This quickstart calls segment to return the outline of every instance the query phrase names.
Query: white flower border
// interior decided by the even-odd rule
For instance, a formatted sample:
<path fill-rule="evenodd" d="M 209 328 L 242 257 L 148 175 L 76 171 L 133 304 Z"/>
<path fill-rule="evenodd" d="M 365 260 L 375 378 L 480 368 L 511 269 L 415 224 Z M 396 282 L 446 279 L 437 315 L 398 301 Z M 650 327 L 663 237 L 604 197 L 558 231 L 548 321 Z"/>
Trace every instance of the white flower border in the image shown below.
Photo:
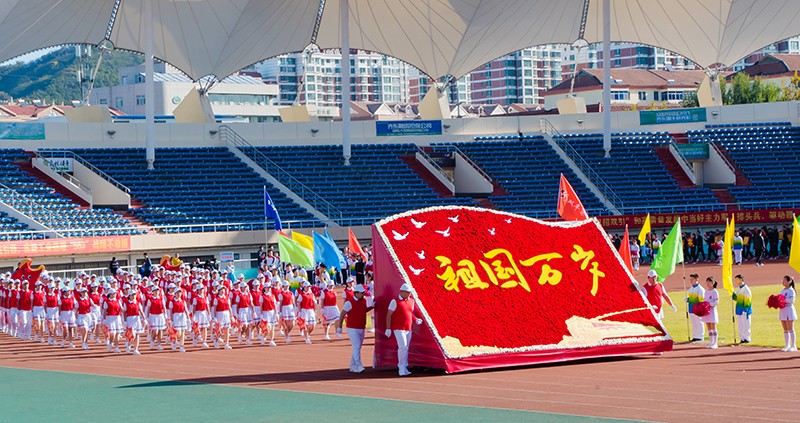
<path fill-rule="evenodd" d="M 391 242 L 381 226 L 399 219 L 432 211 L 465 210 L 501 215 L 519 219 L 523 219 L 547 226 L 553 227 L 572 228 L 589 224 L 593 224 L 605 235 L 604 230 L 597 219 L 593 218 L 582 221 L 548 222 L 502 211 L 474 207 L 458 206 L 434 206 L 405 212 L 388 217 L 379 221 L 374 224 L 384 244 L 387 248 L 397 269 L 399 269 L 405 283 L 410 285 L 415 296 L 416 304 L 420 309 L 427 324 L 444 354 L 447 359 L 462 359 L 477 356 L 551 350 L 571 350 L 601 346 L 624 345 L 643 343 L 660 343 L 672 339 L 663 324 L 652 309 L 650 311 L 654 318 L 660 325 L 666 336 L 650 337 L 620 338 L 601 341 L 595 344 L 565 346 L 556 344 L 530 346 L 514 348 L 500 348 L 487 346 L 467 347 L 463 348 L 494 348 L 490 351 L 477 351 L 464 355 L 451 355 L 443 342 L 442 338 L 424 306 L 423 302 L 418 300 L 413 282 L 400 262 Z M 606 243 L 614 253 L 621 267 L 624 268 L 630 279 L 638 288 L 638 284 L 632 274 L 627 268 L 608 237 L 604 236 Z M 645 304 L 649 304 L 643 293 L 637 289 L 638 292 Z"/>

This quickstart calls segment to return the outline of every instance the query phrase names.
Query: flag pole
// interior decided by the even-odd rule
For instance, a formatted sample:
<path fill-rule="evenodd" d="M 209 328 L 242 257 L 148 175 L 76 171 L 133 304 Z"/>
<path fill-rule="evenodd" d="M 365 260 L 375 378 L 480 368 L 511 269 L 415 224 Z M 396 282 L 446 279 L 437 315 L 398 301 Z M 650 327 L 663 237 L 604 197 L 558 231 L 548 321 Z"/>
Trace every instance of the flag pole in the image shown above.
<path fill-rule="evenodd" d="M 268 238 L 269 240 L 268 233 L 268 220 L 266 211 L 267 209 L 267 204 L 266 195 L 263 196 L 264 204 L 264 211 L 265 209 L 264 218 L 265 242 L 265 249 L 269 250 L 268 249 Z M 263 188 L 265 195 L 266 193 L 266 185 L 264 185 Z"/>
<path fill-rule="evenodd" d="M 687 332 L 687 337 L 688 337 L 687 341 L 691 341 L 692 335 L 690 328 L 688 305 L 688 300 L 686 284 L 685 265 L 685 256 L 681 263 L 682 273 L 682 277 L 683 291 L 685 311 L 685 317 Z M 683 240 L 681 240 L 681 249 L 683 246 Z"/>
<path fill-rule="evenodd" d="M 735 319 L 735 302 L 732 295 L 735 292 L 731 292 L 731 301 L 732 305 L 731 314 L 733 329 L 733 342 L 736 343 L 737 341 L 737 327 Z M 733 233 L 734 228 L 728 228 L 730 221 L 726 218 L 726 231 L 729 230 Z M 733 278 L 732 263 L 725 264 L 731 266 L 731 274 L 730 272 L 731 279 Z M 725 244 L 724 248 L 732 249 L 733 245 L 729 245 Z M 731 289 L 735 291 L 735 288 L 731 280 Z"/>

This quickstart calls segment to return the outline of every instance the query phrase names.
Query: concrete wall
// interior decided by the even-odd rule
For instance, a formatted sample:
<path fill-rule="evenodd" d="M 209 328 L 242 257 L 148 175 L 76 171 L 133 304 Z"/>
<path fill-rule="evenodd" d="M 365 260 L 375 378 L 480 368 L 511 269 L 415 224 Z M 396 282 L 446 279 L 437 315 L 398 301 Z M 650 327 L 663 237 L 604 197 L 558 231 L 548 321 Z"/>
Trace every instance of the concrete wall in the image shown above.
<path fill-rule="evenodd" d="M 45 164 L 42 160 L 37 158 L 31 161 L 33 168 L 37 169 L 49 177 L 54 181 L 58 183 L 63 187 L 91 205 L 94 205 L 92 194 L 77 186 L 69 180 Z M 78 177 L 75 178 L 82 183 Z M 90 191 L 91 187 L 89 187 Z"/>
<path fill-rule="evenodd" d="M 77 161 L 73 162 L 73 175 L 83 184 L 89 187 L 92 193 L 93 203 L 96 206 L 125 206 L 126 210 L 130 205 L 130 195 L 118 188 L 90 169 Z"/>
<path fill-rule="evenodd" d="M 491 182 L 487 181 L 461 154 L 455 154 L 455 158 L 456 164 L 454 173 L 456 189 L 456 194 L 488 194 L 492 192 L 494 188 Z"/>
<path fill-rule="evenodd" d="M 730 169 L 724 160 L 713 146 L 709 146 L 709 159 L 703 162 L 703 180 L 704 184 L 720 184 L 731 185 L 735 183 L 736 176 L 732 169 Z"/>

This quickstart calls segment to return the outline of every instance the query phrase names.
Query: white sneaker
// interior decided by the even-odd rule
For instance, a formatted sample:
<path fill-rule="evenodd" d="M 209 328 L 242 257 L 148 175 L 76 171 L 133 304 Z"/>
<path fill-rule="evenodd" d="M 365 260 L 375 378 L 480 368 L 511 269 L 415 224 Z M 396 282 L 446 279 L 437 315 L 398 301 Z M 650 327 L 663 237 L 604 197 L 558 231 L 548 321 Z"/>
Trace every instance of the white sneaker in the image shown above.
<path fill-rule="evenodd" d="M 789 350 L 789 346 L 786 346 L 780 350 L 783 352 L 788 352 Z"/>
<path fill-rule="evenodd" d="M 219 343 L 215 340 L 213 343 L 213 344 L 215 348 L 216 349 L 220 349 Z"/>
<path fill-rule="evenodd" d="M 341 339 L 343 338 L 341 334 L 337 333 L 336 336 L 337 339 Z"/>
<path fill-rule="evenodd" d="M 180 348 L 180 352 L 183 353 L 185 353 L 186 352 L 185 347 L 181 346 Z"/>
<path fill-rule="evenodd" d="M 163 347 L 161 344 L 158 344 L 156 347 L 157 350 L 159 351 L 163 351 L 164 348 Z"/>
<path fill-rule="evenodd" d="M 45 343 L 46 341 L 44 337 L 43 337 L 40 339 L 40 343 Z"/>
<path fill-rule="evenodd" d="M 171 344 L 171 348 L 173 352 L 176 351 L 176 345 L 177 344 L 173 343 Z"/>
<path fill-rule="evenodd" d="M 311 337 L 306 337 L 305 339 L 305 343 L 308 344 L 312 344 L 312 342 L 310 338 Z"/>
<path fill-rule="evenodd" d="M 135 356 L 139 356 L 141 355 L 138 349 L 137 349 L 133 351 L 133 355 Z"/>
<path fill-rule="evenodd" d="M 232 347 L 228 344 L 226 344 L 224 348 L 227 350 L 232 350 Z"/>
<path fill-rule="evenodd" d="M 262 336 L 260 342 L 263 347 L 266 343 L 266 341 Z"/>
<path fill-rule="evenodd" d="M 794 352 L 798 351 L 797 348 L 798 347 L 790 347 L 788 350 L 788 352 Z"/>
<path fill-rule="evenodd" d="M 240 332 L 237 338 L 238 338 L 238 343 L 241 344 L 242 342 L 242 336 Z"/>
<path fill-rule="evenodd" d="M 38 342 L 38 335 L 34 335 L 33 340 L 33 342 Z"/>
<path fill-rule="evenodd" d="M 107 351 L 110 352 L 112 351 L 112 346 L 113 345 L 109 344 L 107 346 Z"/>
<path fill-rule="evenodd" d="M 70 349 L 74 349 L 75 347 L 74 343 L 70 342 L 69 347 Z"/>
<path fill-rule="evenodd" d="M 713 349 L 717 349 L 718 347 L 718 345 L 716 344 L 711 344 L 706 348 Z"/>
<path fill-rule="evenodd" d="M 90 350 L 89 346 L 85 343 L 82 344 L 82 349 L 86 350 Z"/>
<path fill-rule="evenodd" d="M 323 339 L 327 341 L 330 341 L 331 339 L 328 334 L 325 334 L 324 338 Z"/>
<path fill-rule="evenodd" d="M 286 339 L 286 344 L 290 344 L 291 342 L 290 336 L 286 336 L 285 341 Z"/>
<path fill-rule="evenodd" d="M 277 346 L 275 342 L 273 341 L 275 340 L 270 340 L 269 342 L 269 346 L 271 347 L 275 347 Z"/>
<path fill-rule="evenodd" d="M 151 350 L 154 349 L 154 345 L 153 341 L 149 341 L 149 346 Z"/>
<path fill-rule="evenodd" d="M 118 354 L 122 352 L 118 349 L 120 348 L 115 347 L 114 349 L 114 353 L 117 353 Z"/>
<path fill-rule="evenodd" d="M 282 327 L 279 331 L 280 335 L 285 336 L 285 333 L 283 328 Z"/>
<path fill-rule="evenodd" d="M 210 347 L 209 346 L 206 342 L 203 342 L 202 347 L 202 348 L 206 349 Z"/>
<path fill-rule="evenodd" d="M 193 339 L 192 341 L 193 347 L 197 348 L 195 347 L 197 347 L 197 343 L 196 339 Z"/>
<path fill-rule="evenodd" d="M 61 344 L 61 348 L 64 348 L 66 344 L 66 341 L 64 340 L 62 340 Z"/>
<path fill-rule="evenodd" d="M 248 346 L 252 346 L 253 345 L 251 340 L 249 339 L 248 338 L 245 344 Z"/>

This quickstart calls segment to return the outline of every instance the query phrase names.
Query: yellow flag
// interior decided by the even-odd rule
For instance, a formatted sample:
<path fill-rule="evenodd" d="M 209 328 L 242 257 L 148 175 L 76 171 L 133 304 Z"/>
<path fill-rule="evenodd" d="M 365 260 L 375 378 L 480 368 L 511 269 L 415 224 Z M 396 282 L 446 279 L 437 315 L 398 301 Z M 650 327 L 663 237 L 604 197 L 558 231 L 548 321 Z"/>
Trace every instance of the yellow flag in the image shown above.
<path fill-rule="evenodd" d="M 793 225 L 791 243 L 791 247 L 789 261 L 789 265 L 798 272 L 800 272 L 800 226 L 797 221 L 796 216 L 793 215 Z"/>
<path fill-rule="evenodd" d="M 734 227 L 735 227 L 734 217 L 733 216 L 727 225 L 723 240 L 722 263 L 722 278 L 723 288 L 732 294 L 734 291 L 732 280 L 732 274 L 733 256 L 732 252 Z"/>
<path fill-rule="evenodd" d="M 307 236 L 293 230 L 291 234 L 293 240 L 294 240 L 303 247 L 313 252 L 314 250 L 314 246 L 313 237 Z"/>
<path fill-rule="evenodd" d="M 638 236 L 639 244 L 643 246 L 647 235 L 651 230 L 650 217 L 649 213 L 648 213 L 642 228 Z"/>

